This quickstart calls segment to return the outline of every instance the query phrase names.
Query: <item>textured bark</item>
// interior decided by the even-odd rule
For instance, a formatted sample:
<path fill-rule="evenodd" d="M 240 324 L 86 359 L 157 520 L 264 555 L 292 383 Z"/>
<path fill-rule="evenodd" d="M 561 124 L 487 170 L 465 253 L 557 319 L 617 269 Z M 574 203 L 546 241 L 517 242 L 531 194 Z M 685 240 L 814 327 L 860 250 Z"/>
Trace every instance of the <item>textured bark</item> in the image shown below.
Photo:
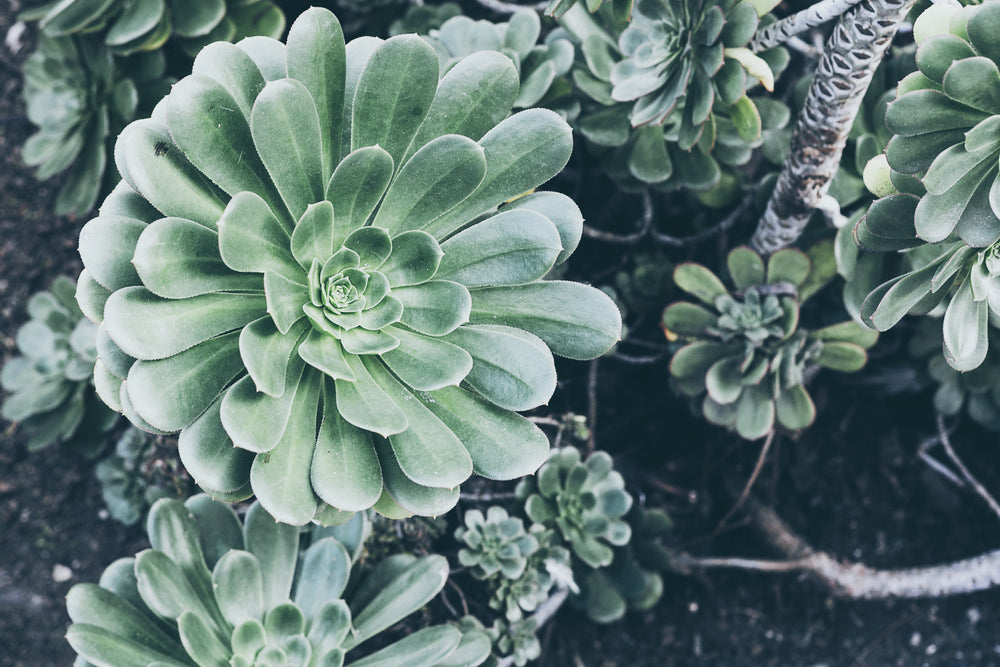
<path fill-rule="evenodd" d="M 793 37 L 842 15 L 861 0 L 823 0 L 814 5 L 758 30 L 747 47 L 754 51 L 759 51 L 780 45 Z"/>
<path fill-rule="evenodd" d="M 719 567 L 769 572 L 804 572 L 839 596 L 853 599 L 936 598 L 985 590 L 1000 586 L 1000 549 L 970 558 L 949 563 L 926 567 L 889 570 L 875 569 L 860 563 L 842 562 L 827 553 L 814 550 L 797 535 L 770 509 L 763 506 L 753 499 L 748 499 L 747 507 L 755 525 L 771 545 L 791 560 L 771 561 L 740 558 L 697 558 L 684 553 L 672 554 L 672 567 L 683 574 L 693 570 Z"/>
<path fill-rule="evenodd" d="M 849 133 L 873 74 L 914 0 L 863 0 L 839 20 L 829 40 L 794 130 L 788 156 L 765 212 L 751 241 L 752 247 L 763 254 L 769 254 L 795 241 L 804 229 L 812 212 L 826 195 L 831 180 L 836 171 Z"/>

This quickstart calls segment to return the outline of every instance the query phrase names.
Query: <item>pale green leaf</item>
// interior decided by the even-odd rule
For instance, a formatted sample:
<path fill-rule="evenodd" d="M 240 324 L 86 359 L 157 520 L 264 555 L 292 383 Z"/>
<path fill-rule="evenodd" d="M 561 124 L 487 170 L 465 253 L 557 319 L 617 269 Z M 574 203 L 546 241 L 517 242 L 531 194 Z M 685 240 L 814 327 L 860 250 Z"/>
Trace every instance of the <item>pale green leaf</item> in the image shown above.
<path fill-rule="evenodd" d="M 379 146 L 368 146 L 356 150 L 346 156 L 337 167 L 327 186 L 326 199 L 333 203 L 335 216 L 333 243 L 335 248 L 339 247 L 350 233 L 364 226 L 385 192 L 392 177 L 394 164 L 391 156 Z"/>
<path fill-rule="evenodd" d="M 316 493 L 325 502 L 343 511 L 361 511 L 370 507 L 377 501 L 382 492 L 382 474 L 370 432 L 354 427 L 343 419 L 339 412 L 332 384 L 328 380 L 324 406 L 324 420 L 321 426 L 311 468 L 311 480 Z"/>

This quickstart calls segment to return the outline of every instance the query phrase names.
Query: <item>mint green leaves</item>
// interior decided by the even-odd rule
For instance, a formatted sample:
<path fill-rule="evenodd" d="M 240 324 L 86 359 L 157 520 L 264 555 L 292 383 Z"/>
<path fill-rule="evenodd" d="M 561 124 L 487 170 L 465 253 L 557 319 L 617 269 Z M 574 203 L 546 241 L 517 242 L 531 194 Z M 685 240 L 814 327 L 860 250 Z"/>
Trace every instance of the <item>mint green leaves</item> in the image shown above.
<path fill-rule="evenodd" d="M 335 16 L 314 8 L 294 22 L 287 45 L 261 38 L 206 48 L 152 117 L 129 125 L 115 149 L 116 162 L 124 180 L 80 235 L 87 277 L 79 300 L 108 333 L 100 354 L 105 400 L 146 430 L 181 433 L 181 458 L 197 482 L 217 497 L 238 498 L 253 494 L 277 520 L 300 525 L 336 510 L 356 512 L 373 506 L 388 515 L 439 514 L 455 504 L 459 485 L 475 471 L 494 479 L 513 479 L 534 471 L 546 458 L 548 441 L 537 428 L 514 412 L 547 403 L 556 386 L 552 353 L 583 360 L 603 354 L 620 336 L 621 319 L 612 301 L 591 287 L 543 278 L 572 252 L 582 233 L 582 215 L 570 199 L 557 193 L 527 193 L 559 172 L 572 150 L 571 130 L 555 113 L 537 108 L 510 116 L 512 63 L 494 54 L 474 54 L 475 72 L 460 61 L 441 79 L 434 49 L 413 36 L 345 44 Z"/>
<path fill-rule="evenodd" d="M 68 642 L 87 664 L 127 667 L 151 665 L 228 665 L 250 667 L 281 665 L 312 667 L 375 664 L 391 667 L 475 666 L 489 655 L 490 642 L 483 632 L 440 625 L 419 630 L 359 660 L 351 658 L 354 649 L 427 604 L 445 586 L 449 567 L 444 557 L 397 555 L 376 564 L 361 577 L 352 565 L 361 545 L 352 543 L 347 533 L 333 534 L 317 529 L 300 536 L 300 528 L 278 524 L 255 502 L 242 522 L 230 508 L 201 495 L 187 501 L 159 500 L 150 511 L 147 527 L 152 548 L 113 563 L 103 574 L 100 584 L 80 583 L 67 594 L 67 609 L 73 622 L 67 633 Z M 368 520 L 355 516 L 355 525 Z"/>

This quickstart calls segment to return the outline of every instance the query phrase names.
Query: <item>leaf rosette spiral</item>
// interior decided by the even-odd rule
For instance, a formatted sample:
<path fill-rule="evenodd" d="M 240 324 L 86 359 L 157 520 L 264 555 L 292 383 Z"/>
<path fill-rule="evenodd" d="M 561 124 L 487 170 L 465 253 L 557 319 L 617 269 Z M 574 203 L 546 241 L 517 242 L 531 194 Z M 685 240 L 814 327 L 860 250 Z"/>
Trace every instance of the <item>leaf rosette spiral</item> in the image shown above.
<path fill-rule="evenodd" d="M 80 235 L 85 268 L 77 294 L 81 306 L 106 334 L 94 375 L 101 397 L 146 431 L 179 432 L 180 459 L 201 487 L 222 498 L 256 497 L 279 520 L 291 523 L 332 522 L 372 506 L 391 516 L 441 514 L 457 502 L 459 485 L 473 473 L 507 480 L 530 473 L 545 460 L 549 442 L 536 426 L 514 412 L 545 404 L 556 387 L 552 353 L 583 360 L 604 353 L 619 337 L 621 319 L 611 300 L 587 285 L 541 279 L 573 250 L 583 231 L 579 209 L 563 194 L 530 191 L 560 171 L 571 154 L 571 129 L 555 113 L 536 108 L 508 117 L 519 87 L 511 60 L 496 52 L 480 52 L 456 64 L 441 80 L 435 51 L 419 37 L 358 38 L 345 46 L 339 23 L 329 11 L 311 8 L 293 24 L 286 44 L 264 37 L 209 45 L 151 116 L 127 126 L 115 147 L 116 162 L 124 180 Z"/>
<path fill-rule="evenodd" d="M 355 566 L 350 552 L 355 531 L 326 536 L 321 528 L 302 535 L 298 527 L 278 524 L 255 502 L 242 522 L 229 507 L 200 494 L 184 502 L 162 498 L 151 508 L 146 527 L 152 548 L 110 564 L 97 584 L 80 582 L 67 593 L 67 605 L 71 623 L 66 638 L 81 658 L 77 664 L 110 667 L 225 665 L 236 667 L 314 667 L 371 666 L 396 667 L 475 666 L 486 660 L 491 646 L 487 634 L 477 629 L 438 625 L 420 629 L 362 658 L 355 658 L 355 649 L 428 603 L 444 587 L 448 576 L 448 562 L 440 555 L 395 555 L 364 569 Z M 356 515 L 353 523 L 360 524 L 364 516 Z"/>

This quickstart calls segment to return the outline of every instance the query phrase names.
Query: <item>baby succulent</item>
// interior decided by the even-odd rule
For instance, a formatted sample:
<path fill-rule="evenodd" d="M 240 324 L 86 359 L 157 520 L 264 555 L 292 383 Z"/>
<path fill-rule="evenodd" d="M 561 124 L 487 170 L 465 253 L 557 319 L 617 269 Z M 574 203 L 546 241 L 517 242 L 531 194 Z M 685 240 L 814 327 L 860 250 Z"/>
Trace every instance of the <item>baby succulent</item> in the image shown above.
<path fill-rule="evenodd" d="M 97 354 L 98 327 L 83 316 L 74 298 L 75 286 L 71 279 L 61 275 L 54 280 L 50 290 L 36 293 L 28 301 L 29 321 L 20 327 L 15 338 L 20 355 L 10 358 L 0 372 L 0 386 L 11 394 L 3 403 L 1 415 L 5 419 L 21 423 L 22 429 L 29 435 L 28 450 L 33 451 L 58 443 L 71 447 L 89 458 L 97 456 L 103 448 L 107 435 L 117 421 L 117 415 L 108 409 L 96 396 L 92 385 L 92 373 Z"/>
<path fill-rule="evenodd" d="M 559 533 L 569 546 L 573 554 L 591 568 L 598 568 L 610 564 L 614 555 L 613 547 L 625 545 L 631 537 L 631 527 L 622 518 L 632 506 L 632 497 L 624 488 L 624 480 L 618 472 L 614 471 L 611 456 L 604 452 L 593 452 L 584 463 L 577 448 L 569 447 L 554 450 L 535 476 L 522 479 L 516 490 L 517 495 L 525 504 L 525 512 L 532 521 Z"/>
<path fill-rule="evenodd" d="M 443 588 L 448 576 L 448 564 L 442 556 L 394 555 L 359 576 L 343 543 L 332 537 L 309 540 L 307 548 L 300 548 L 300 528 L 276 523 L 257 503 L 250 507 L 243 524 L 229 507 L 200 494 L 183 503 L 165 498 L 154 503 L 146 524 L 152 548 L 110 564 L 98 584 L 75 584 L 66 597 L 71 621 L 66 638 L 85 664 L 101 667 L 136 667 L 150 665 L 230 665 L 234 667 L 295 666 L 301 667 L 374 665 L 407 667 L 445 665 L 477 666 L 488 657 L 491 642 L 484 632 L 442 625 L 423 628 L 361 659 L 351 659 L 354 649 L 425 605 Z"/>
<path fill-rule="evenodd" d="M 567 588 L 575 593 L 580 592 L 573 577 L 570 551 L 561 545 L 562 539 L 554 532 L 534 523 L 530 535 L 537 540 L 538 548 L 526 557 L 526 569 L 516 578 L 508 578 L 501 576 L 494 576 L 490 581 L 492 589 L 489 601 L 490 607 L 503 613 L 506 619 L 511 622 L 520 620 L 526 612 L 533 612 L 548 599 L 554 588 L 562 589 Z"/>
<path fill-rule="evenodd" d="M 507 23 L 494 23 L 484 20 L 475 21 L 467 16 L 456 16 L 444 22 L 439 29 L 432 31 L 429 41 L 438 53 L 443 75 L 462 59 L 476 52 L 490 50 L 503 52 L 511 58 L 519 73 L 520 86 L 513 108 L 520 109 L 536 106 L 548 107 L 568 92 L 569 84 L 563 77 L 569 72 L 574 60 L 574 48 L 571 42 L 557 33 L 543 44 L 538 44 L 541 31 L 541 22 L 536 12 L 526 9 L 515 12 Z"/>
<path fill-rule="evenodd" d="M 264 37 L 207 46 L 150 117 L 127 126 L 116 144 L 115 161 L 124 179 L 81 233 L 80 250 L 85 266 L 77 296 L 86 313 L 108 333 L 94 375 L 101 397 L 146 431 L 179 433 L 180 458 L 198 484 L 217 497 L 244 498 L 252 494 L 281 522 L 336 521 L 373 506 L 390 516 L 443 514 L 457 503 L 460 484 L 474 472 L 493 479 L 513 479 L 535 471 L 548 454 L 548 439 L 533 423 L 515 413 L 546 403 L 556 387 L 553 353 L 575 359 L 590 359 L 608 350 L 620 334 L 620 315 L 611 300 L 591 286 L 542 278 L 573 251 L 582 233 L 582 215 L 568 196 L 532 190 L 562 170 L 572 150 L 571 128 L 553 112 L 535 108 L 507 117 L 518 93 L 517 72 L 509 58 L 496 52 L 478 52 L 459 62 L 439 82 L 439 62 L 432 47 L 416 35 L 357 39 L 345 46 L 339 22 L 331 12 L 313 7 L 292 24 L 286 44 Z"/>
<path fill-rule="evenodd" d="M 99 461 L 95 467 L 94 473 L 101 485 L 102 498 L 111 518 L 125 525 L 134 525 L 144 516 L 149 506 L 158 499 L 167 495 L 167 491 L 153 481 L 150 469 L 156 450 L 154 439 L 138 429 L 130 427 L 118 438 L 113 451 Z"/>
<path fill-rule="evenodd" d="M 795 431 L 811 424 L 815 416 L 815 407 L 803 384 L 805 372 L 812 365 L 844 371 L 858 371 L 868 359 L 864 350 L 875 342 L 877 334 L 851 321 L 811 331 L 799 328 L 799 307 L 834 275 L 830 244 L 816 245 L 810 256 L 795 249 L 779 250 L 765 261 L 749 247 L 739 247 L 728 253 L 727 266 L 735 287 L 731 292 L 714 273 L 699 264 L 685 263 L 675 268 L 674 279 L 679 288 L 696 297 L 701 303 L 677 302 L 667 307 L 662 318 L 666 331 L 690 341 L 674 354 L 670 367 L 671 376 L 682 393 L 692 397 L 703 396 L 701 411 L 708 421 L 733 428 L 745 439 L 761 438 L 772 430 L 775 422 Z"/>
<path fill-rule="evenodd" d="M 1000 263 L 997 259 L 1000 238 L 1000 202 L 995 193 L 1000 191 L 1000 96 L 1000 55 L 993 44 L 1000 25 L 1000 5 L 989 3 L 951 12 L 951 19 L 937 21 L 937 34 L 923 34 L 916 53 L 917 71 L 900 81 L 896 100 L 887 107 L 885 122 L 893 134 L 885 150 L 893 184 L 899 192 L 877 200 L 854 229 L 855 242 L 868 250 L 887 251 L 928 248 L 907 270 L 871 290 L 862 309 L 862 318 L 880 331 L 892 327 L 907 313 L 922 313 L 944 304 L 943 347 L 947 362 L 958 371 L 968 371 L 981 365 L 988 351 L 988 322 L 1000 315 Z"/>
<path fill-rule="evenodd" d="M 524 574 L 528 556 L 539 548 L 538 539 L 526 532 L 521 518 L 510 517 L 504 508 L 492 505 L 485 516 L 477 509 L 467 511 L 464 518 L 465 527 L 457 528 L 455 538 L 467 546 L 459 550 L 458 559 L 462 565 L 470 568 L 473 576 L 483 579 L 499 574 L 508 579 L 517 579 Z"/>
<path fill-rule="evenodd" d="M 491 627 L 486 630 L 493 643 L 495 655 L 507 657 L 518 667 L 523 667 L 531 661 L 541 657 L 541 645 L 537 637 L 538 625 L 537 621 L 533 616 L 518 621 L 508 622 L 503 619 L 497 619 Z"/>

